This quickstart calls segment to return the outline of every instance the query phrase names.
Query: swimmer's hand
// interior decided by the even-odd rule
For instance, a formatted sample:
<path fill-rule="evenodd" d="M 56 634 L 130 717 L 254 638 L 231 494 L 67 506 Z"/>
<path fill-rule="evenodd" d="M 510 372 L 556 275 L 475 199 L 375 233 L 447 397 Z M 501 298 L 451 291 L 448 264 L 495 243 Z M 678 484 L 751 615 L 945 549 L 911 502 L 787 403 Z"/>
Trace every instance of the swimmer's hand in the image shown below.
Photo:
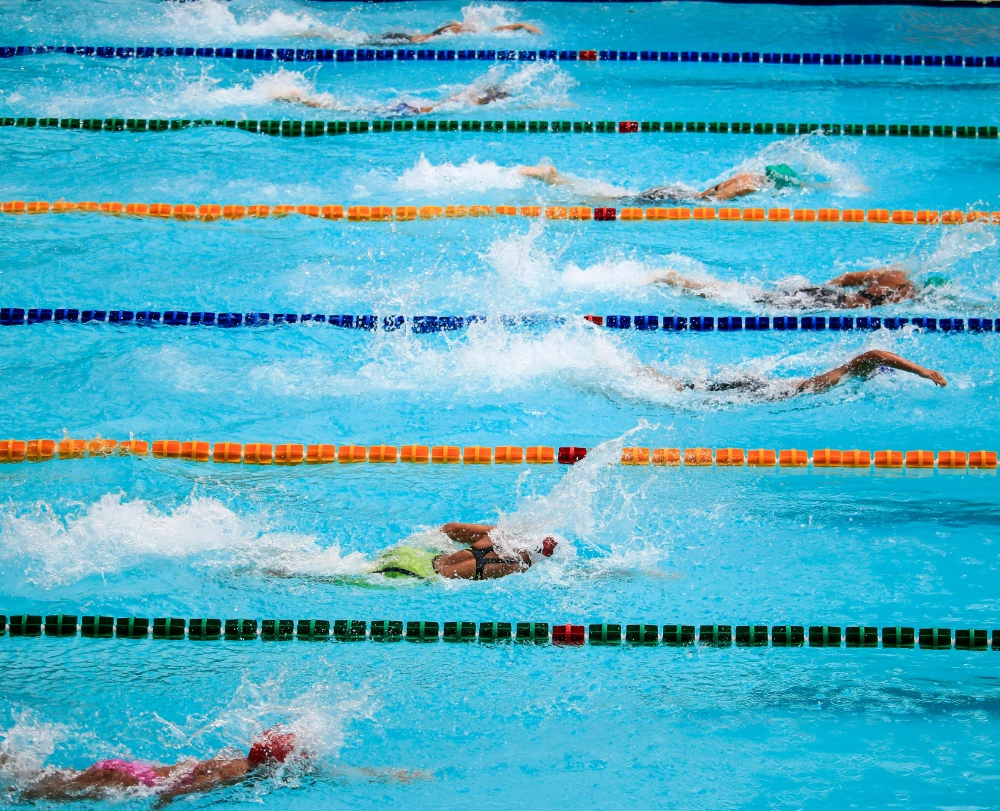
<path fill-rule="evenodd" d="M 941 387 L 946 387 L 948 384 L 944 376 L 939 372 L 935 370 L 922 367 L 918 367 L 919 371 L 916 372 L 919 376 L 929 380 Z"/>

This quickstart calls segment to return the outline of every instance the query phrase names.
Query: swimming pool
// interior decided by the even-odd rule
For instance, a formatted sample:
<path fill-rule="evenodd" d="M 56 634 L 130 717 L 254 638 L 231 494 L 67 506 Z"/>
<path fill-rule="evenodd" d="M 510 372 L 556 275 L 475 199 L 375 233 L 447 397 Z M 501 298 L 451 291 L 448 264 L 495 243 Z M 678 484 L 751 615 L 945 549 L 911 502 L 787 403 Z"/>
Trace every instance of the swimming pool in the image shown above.
<path fill-rule="evenodd" d="M 838 332 L 655 333 L 594 328 L 583 314 L 776 315 L 792 312 L 754 300 L 759 292 L 898 262 L 915 280 L 946 280 L 872 316 L 996 317 L 996 226 L 684 222 L 587 223 L 507 216 L 357 224 L 302 216 L 210 222 L 53 213 L 0 218 L 2 306 L 246 312 L 488 315 L 488 320 L 448 334 L 347 330 L 316 323 L 238 330 L 55 323 L 0 329 L 4 436 L 379 444 L 584 446 L 591 452 L 576 466 L 327 465 L 254 467 L 123 456 L 0 466 L 0 613 L 215 617 L 876 626 L 997 628 L 997 476 L 982 472 L 621 467 L 620 447 L 996 449 L 996 333 Z M 18 786 L 40 765 L 82 768 L 108 756 L 167 762 L 240 747 L 273 722 L 293 725 L 315 753 L 312 771 L 274 775 L 183 801 L 302 807 L 612 808 L 995 807 L 999 709 L 995 651 L 709 647 L 559 646 L 53 639 L 0 637 L 4 784 Z M 733 173 L 787 162 L 807 180 L 804 189 L 766 190 L 733 205 L 821 209 L 996 210 L 997 141 L 981 139 L 685 134 L 399 133 L 341 138 L 271 138 L 216 126 L 156 134 L 0 127 L 0 199 L 285 205 L 621 205 L 620 198 L 660 184 L 703 189 Z M 100 60 L 55 53 L 0 60 L 0 116 L 369 120 L 394 117 L 397 105 L 447 101 L 434 120 L 694 120 L 991 125 L 999 72 L 984 68 L 475 61 L 304 65 L 197 59 Z M 488 27 L 526 19 L 544 34 L 466 34 L 433 47 L 990 54 L 998 24 L 989 10 L 717 6 L 709 4 L 471 6 L 433 2 L 358 7 L 300 3 L 105 3 L 5 4 L 0 27 L 10 43 L 358 48 L 381 31 L 427 31 L 452 18 Z M 495 581 L 410 583 L 365 574 L 376 553 L 398 542 L 441 544 L 432 528 L 450 521 L 496 521 L 535 540 L 556 532 L 557 554 L 523 574 Z M 897 373 L 790 400 L 670 387 L 642 367 L 690 381 L 817 374 L 866 349 L 888 349 L 945 374 L 948 388 Z M 707 300 L 652 280 L 668 271 L 735 282 Z M 410 767 L 427 774 L 412 783 L 372 782 L 354 768 Z M 548 187 L 515 171 L 547 157 L 571 182 Z M 528 313 L 566 319 L 506 326 L 497 315 Z M 467 100 L 500 83 L 511 95 L 485 107 Z M 140 790 L 121 802 L 144 808 L 152 796 Z M 293 95 L 327 108 L 278 101 Z"/>

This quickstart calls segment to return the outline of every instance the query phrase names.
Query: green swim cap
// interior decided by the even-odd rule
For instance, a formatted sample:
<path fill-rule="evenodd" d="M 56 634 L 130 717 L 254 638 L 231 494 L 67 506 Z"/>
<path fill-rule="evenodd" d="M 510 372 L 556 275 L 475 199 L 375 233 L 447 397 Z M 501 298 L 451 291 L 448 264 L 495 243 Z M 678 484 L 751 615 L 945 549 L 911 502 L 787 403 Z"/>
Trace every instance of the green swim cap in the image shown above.
<path fill-rule="evenodd" d="M 940 274 L 931 274 L 923 282 L 923 288 L 934 287 L 940 287 L 946 285 L 949 281 L 947 276 Z"/>
<path fill-rule="evenodd" d="M 791 167 L 783 163 L 775 165 L 769 165 L 765 167 L 765 176 L 774 183 L 777 188 L 796 187 L 802 185 L 797 173 Z"/>

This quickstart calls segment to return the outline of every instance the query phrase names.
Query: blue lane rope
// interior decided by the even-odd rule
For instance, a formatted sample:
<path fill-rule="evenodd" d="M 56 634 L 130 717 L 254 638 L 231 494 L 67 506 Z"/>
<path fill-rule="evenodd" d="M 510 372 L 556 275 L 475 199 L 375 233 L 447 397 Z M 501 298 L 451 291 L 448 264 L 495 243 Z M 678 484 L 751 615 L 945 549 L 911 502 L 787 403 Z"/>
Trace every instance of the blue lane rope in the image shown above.
<path fill-rule="evenodd" d="M 482 323 L 494 319 L 505 326 L 533 326 L 567 323 L 569 317 L 543 314 L 507 314 L 491 317 L 484 315 L 453 316 L 449 315 L 337 315 L 257 312 L 159 311 L 108 310 L 61 308 L 0 308 L 0 326 L 19 326 L 46 323 L 69 323 L 73 324 L 106 323 L 125 326 L 214 326 L 226 328 L 316 323 L 349 329 L 395 331 L 409 326 L 413 333 L 456 331 L 475 323 Z M 596 326 L 619 330 L 682 332 L 804 331 L 809 332 L 837 332 L 889 330 L 893 331 L 912 326 L 924 332 L 962 333 L 1000 333 L 1000 319 L 975 317 L 957 318 L 853 316 L 764 316 L 588 315 L 581 317 Z"/>
<path fill-rule="evenodd" d="M 392 49 L 302 49 L 280 48 L 178 47 L 101 46 L 0 46 L 0 59 L 56 52 L 84 56 L 125 59 L 163 57 L 186 57 L 288 62 L 338 62 L 342 63 L 404 61 L 556 61 L 675 62 L 849 66 L 875 66 L 1000 68 L 1000 56 L 806 53 L 728 52 L 701 51 L 535 50 L 480 49 L 476 50 Z"/>

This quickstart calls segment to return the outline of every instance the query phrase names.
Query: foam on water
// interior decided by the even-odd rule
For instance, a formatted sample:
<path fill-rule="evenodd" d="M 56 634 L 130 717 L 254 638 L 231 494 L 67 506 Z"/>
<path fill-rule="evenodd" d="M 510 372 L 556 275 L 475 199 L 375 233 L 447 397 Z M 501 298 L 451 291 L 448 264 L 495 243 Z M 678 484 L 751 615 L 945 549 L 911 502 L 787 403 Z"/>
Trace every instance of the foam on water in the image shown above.
<path fill-rule="evenodd" d="M 436 195 L 446 195 L 457 192 L 485 191 L 495 189 L 513 189 L 522 187 L 526 180 L 515 169 L 502 167 L 489 160 L 481 162 L 474 156 L 469 157 L 465 162 L 457 165 L 448 161 L 434 166 L 422 152 L 416 163 L 411 167 L 405 170 L 396 182 L 396 186 L 401 190 L 425 192 Z"/>
<path fill-rule="evenodd" d="M 216 499 L 194 495 L 172 511 L 162 511 L 143 499 L 126 500 L 121 493 L 108 493 L 92 504 L 73 509 L 65 517 L 57 515 L 49 504 L 37 504 L 31 511 L 7 511 L 0 518 L 0 555 L 4 568 L 23 572 L 22 582 L 46 591 L 94 577 L 107 577 L 131 571 L 136 577 L 149 576 L 158 562 L 173 561 L 207 574 L 219 570 L 264 569 L 296 572 L 309 571 L 328 576 L 362 574 L 367 563 L 361 552 L 341 552 L 339 545 L 320 546 L 314 536 L 259 529 L 269 524 L 266 514 L 240 516 Z"/>
<path fill-rule="evenodd" d="M 342 17 L 341 24 L 326 22 L 306 11 L 287 12 L 279 9 L 273 10 L 265 16 L 260 12 L 250 11 L 238 18 L 229 4 L 220 0 L 204 0 L 194 3 L 167 3 L 163 7 L 167 22 L 166 29 L 193 42 L 211 44 L 218 42 L 235 43 L 293 38 L 323 39 L 345 44 L 362 44 L 368 36 L 364 31 L 345 27 L 348 19 L 356 14 L 353 9 Z M 324 9 L 325 14 L 329 16 L 333 9 Z"/>

